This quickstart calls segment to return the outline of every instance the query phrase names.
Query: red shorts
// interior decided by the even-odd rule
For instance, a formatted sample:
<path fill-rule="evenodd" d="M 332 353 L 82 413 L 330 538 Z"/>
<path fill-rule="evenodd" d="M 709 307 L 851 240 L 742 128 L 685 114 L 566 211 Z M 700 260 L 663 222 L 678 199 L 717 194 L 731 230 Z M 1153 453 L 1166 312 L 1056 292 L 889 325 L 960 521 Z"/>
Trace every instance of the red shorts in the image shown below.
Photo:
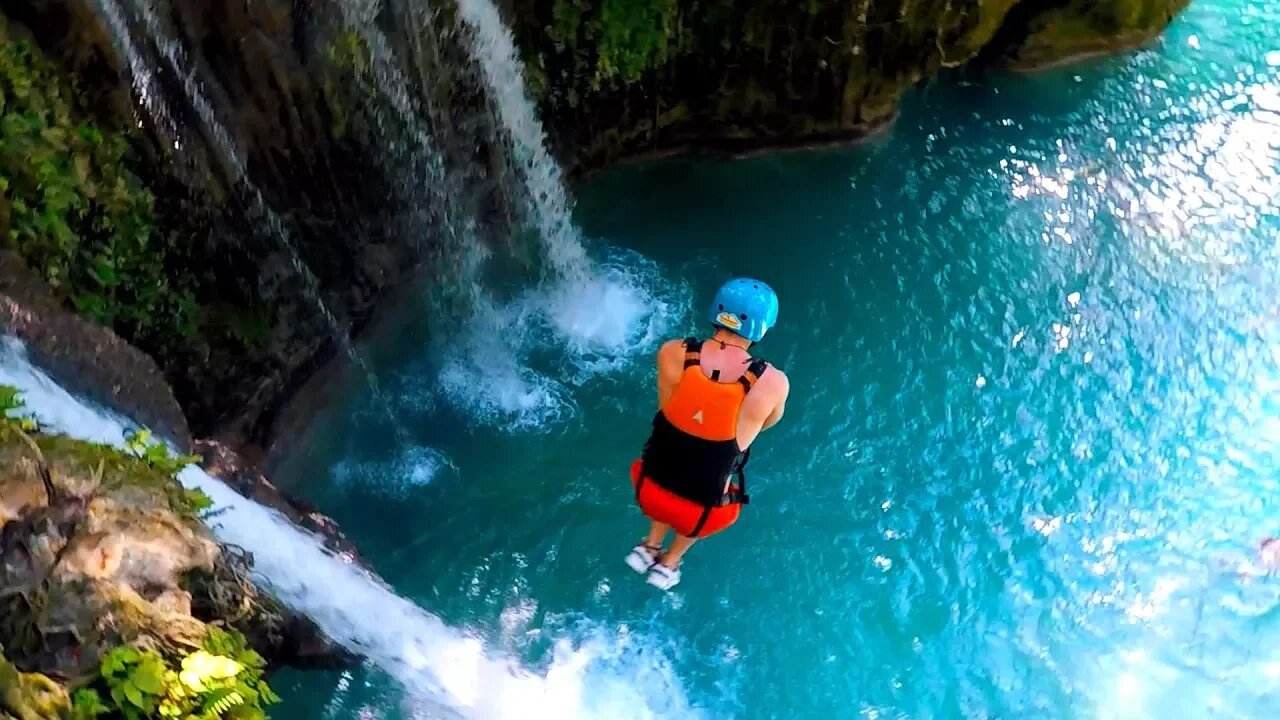
<path fill-rule="evenodd" d="M 640 488 L 638 503 L 643 513 L 653 521 L 671 525 L 679 535 L 691 537 L 706 508 L 671 492 L 647 478 Z M 738 520 L 741 507 L 735 503 L 711 508 L 706 520 L 696 537 L 702 538 L 715 534 L 729 527 Z M 630 474 L 633 487 L 639 483 L 642 462 L 637 458 L 631 466 Z"/>

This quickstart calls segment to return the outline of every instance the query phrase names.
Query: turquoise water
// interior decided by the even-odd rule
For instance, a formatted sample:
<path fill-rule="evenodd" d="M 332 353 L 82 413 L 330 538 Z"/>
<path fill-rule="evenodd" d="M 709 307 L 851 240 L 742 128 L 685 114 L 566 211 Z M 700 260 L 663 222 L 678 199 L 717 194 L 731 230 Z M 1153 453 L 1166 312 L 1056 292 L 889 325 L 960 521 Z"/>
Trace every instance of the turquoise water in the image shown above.
<path fill-rule="evenodd" d="M 782 154 L 731 163 L 671 161 L 617 171 L 578 191 L 577 220 L 614 280 L 606 294 L 535 291 L 505 307 L 505 319 L 549 303 L 580 332 L 597 319 L 654 311 L 613 350 L 596 352 L 546 326 L 462 336 L 441 332 L 415 307 L 371 345 L 375 367 L 416 447 L 403 448 L 357 385 L 347 386 L 275 472 L 276 479 L 336 518 L 396 590 L 534 672 L 583 678 L 586 717 L 609 681 L 636 689 L 657 717 L 816 718 L 1272 718 L 1280 704 L 1280 580 L 1240 577 L 1232 570 L 1265 534 L 1280 534 L 1280 394 L 1280 6 L 1260 0 L 1198 0 L 1153 48 L 1035 77 L 943 78 L 909 97 L 890 136 L 850 150 Z M 701 308 L 718 283 L 738 273 L 769 280 L 782 298 L 780 323 L 759 349 L 793 378 L 787 417 L 760 440 L 752 464 L 752 502 L 739 525 L 690 552 L 682 585 L 665 595 L 645 585 L 621 563 L 646 526 L 632 504 L 625 470 L 643 442 L 654 401 L 652 353 L 661 339 L 698 330 Z M 375 669 L 280 677 L 288 718 L 415 717 L 415 701 Z"/>

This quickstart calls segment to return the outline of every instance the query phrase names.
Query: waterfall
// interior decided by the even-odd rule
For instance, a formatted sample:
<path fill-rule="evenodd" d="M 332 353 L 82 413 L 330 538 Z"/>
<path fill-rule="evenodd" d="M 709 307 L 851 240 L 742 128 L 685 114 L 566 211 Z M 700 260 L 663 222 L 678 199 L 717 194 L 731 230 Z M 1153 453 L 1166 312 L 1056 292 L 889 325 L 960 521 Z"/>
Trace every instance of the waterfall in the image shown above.
<path fill-rule="evenodd" d="M 409 440 L 396 418 L 391 402 L 382 391 L 372 370 L 354 346 L 349 335 L 320 296 L 318 279 L 304 261 L 283 221 L 250 178 L 231 137 L 204 96 L 180 45 L 168 36 L 147 0 L 133 0 L 134 10 L 146 29 L 149 37 L 177 77 L 181 78 L 186 99 L 194 110 L 218 156 L 236 183 L 250 198 L 250 211 L 256 215 L 268 235 L 279 240 L 286 251 L 295 270 L 303 281 L 306 295 L 319 311 L 333 336 L 352 362 L 365 377 L 373 393 L 387 414 L 393 428 L 403 441 Z M 145 109 L 154 114 L 155 122 L 169 127 L 172 118 L 152 81 L 152 74 L 134 42 L 124 15 L 116 0 L 96 0 L 98 10 L 112 30 L 120 51 L 127 57 L 130 71 L 134 76 L 134 86 Z"/>
<path fill-rule="evenodd" d="M 103 0 L 100 11 L 108 25 L 113 37 L 117 38 L 128 64 L 135 96 L 164 139 L 176 149 L 180 147 L 178 130 L 156 85 L 153 73 L 143 60 L 142 56 L 134 44 L 125 21 L 113 0 Z"/>
<path fill-rule="evenodd" d="M 480 65 L 501 123 L 509 137 L 510 149 L 524 185 L 532 219 L 537 226 L 552 269 L 567 283 L 585 282 L 589 273 L 588 259 L 570 215 L 570 205 L 561 180 L 561 170 L 546 148 L 544 131 L 533 104 L 528 98 L 521 65 L 511 32 L 503 22 L 492 0 L 457 0 L 460 19 L 470 26 L 473 57 Z"/>
<path fill-rule="evenodd" d="M 343 26 L 357 34 L 369 49 L 375 85 L 363 87 L 369 95 L 384 98 L 408 136 L 408 171 L 396 167 L 395 149 L 402 143 L 383 142 L 378 146 L 383 154 L 383 170 L 397 174 L 395 186 L 399 192 L 409 194 L 408 205 L 417 207 L 422 199 L 428 200 L 428 211 L 434 212 L 459 259 L 456 282 L 466 290 L 468 304 L 474 308 L 478 291 L 478 270 L 487 254 L 475 234 L 475 218 L 456 211 L 455 207 L 464 194 L 447 167 L 439 146 L 425 120 L 431 113 L 428 99 L 424 109 L 415 98 L 409 81 L 385 34 L 377 27 L 375 18 L 380 7 L 380 0 L 337 0 L 337 5 Z M 412 227 L 408 230 L 413 234 L 421 252 L 427 252 L 421 243 L 426 233 L 424 227 Z M 380 111 L 377 116 L 384 139 L 392 135 Z M 425 190 L 425 198 L 418 193 Z"/>
<path fill-rule="evenodd" d="M 533 708 L 545 717 L 630 719 L 695 715 L 679 691 L 672 670 L 658 658 L 636 657 L 633 667 L 605 667 L 618 652 L 593 641 L 576 648 L 562 640 L 545 676 L 527 671 L 399 595 L 378 578 L 326 550 L 318 537 L 300 529 L 276 512 L 242 497 L 194 465 L 178 474 L 184 486 L 202 489 L 221 511 L 210 528 L 220 541 L 248 548 L 253 554 L 256 578 L 290 607 L 311 617 L 330 638 L 362 656 L 402 684 L 415 701 L 427 705 L 435 718 L 446 712 L 455 718 L 527 718 Z M 125 433 L 134 423 L 72 396 L 29 360 L 23 343 L 9 336 L 0 340 L 0 384 L 18 388 L 27 408 L 46 430 L 123 448 Z M 639 683 L 653 683 L 653 690 L 646 693 Z M 653 710 L 652 703 L 661 701 L 666 707 Z"/>

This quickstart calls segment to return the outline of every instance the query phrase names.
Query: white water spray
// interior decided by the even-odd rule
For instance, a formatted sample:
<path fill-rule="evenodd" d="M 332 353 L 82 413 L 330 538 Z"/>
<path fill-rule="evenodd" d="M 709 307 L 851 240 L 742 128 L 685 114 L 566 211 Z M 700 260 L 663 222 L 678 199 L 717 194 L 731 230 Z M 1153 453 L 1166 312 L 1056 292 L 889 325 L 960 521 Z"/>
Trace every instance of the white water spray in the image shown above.
<path fill-rule="evenodd" d="M 180 148 L 177 128 L 157 85 L 153 74 L 134 45 L 126 23 L 113 0 L 103 0 L 100 11 L 114 37 L 117 38 L 129 66 L 134 92 L 139 102 L 152 120 L 156 124 L 164 138 L 176 149 Z"/>
<path fill-rule="evenodd" d="M 618 643 L 627 641 L 610 632 L 575 649 L 566 639 L 558 644 L 553 663 L 543 676 L 525 670 L 512 660 L 490 653 L 480 640 L 465 635 L 396 593 L 375 577 L 327 551 L 319 538 L 300 529 L 274 511 L 246 499 L 193 465 L 178 475 L 183 485 L 203 490 L 220 510 L 212 529 L 219 540 L 252 550 L 255 573 L 284 603 L 312 618 L 329 637 L 364 657 L 403 684 L 416 700 L 429 704 L 436 714 L 446 707 L 459 717 L 493 719 L 544 717 L 561 719 L 596 718 L 619 720 L 698 716 L 689 706 L 667 661 L 645 650 L 622 649 L 634 659 L 617 668 Z M 130 422 L 76 399 L 30 362 L 20 341 L 6 336 L 0 343 L 0 384 L 14 386 L 43 427 L 82 439 L 121 447 Z M 637 687 L 637 680 L 653 688 Z"/>

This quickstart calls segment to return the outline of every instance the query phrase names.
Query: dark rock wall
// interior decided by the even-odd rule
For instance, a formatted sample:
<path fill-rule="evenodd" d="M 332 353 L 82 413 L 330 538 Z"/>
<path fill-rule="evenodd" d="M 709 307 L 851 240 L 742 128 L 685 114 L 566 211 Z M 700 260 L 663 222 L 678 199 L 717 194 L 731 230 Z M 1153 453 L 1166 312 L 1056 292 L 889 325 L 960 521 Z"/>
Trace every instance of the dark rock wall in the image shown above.
<path fill-rule="evenodd" d="M 198 435 L 222 431 L 241 440 L 261 438 L 263 419 L 317 366 L 338 352 L 335 334 L 318 307 L 317 298 L 336 316 L 343 331 L 358 331 L 371 316 L 382 294 L 433 256 L 421 250 L 432 238 L 407 232 L 390 220 L 398 211 L 391 183 L 370 146 L 374 119 L 354 87 L 350 60 L 332 53 L 334 40 L 308 21 L 308 3 L 179 1 L 160 3 L 154 20 L 169 39 L 168 48 L 197 82 L 206 107 L 215 110 L 217 125 L 208 122 L 159 42 L 129 0 L 115 0 L 164 108 L 156 115 L 136 107 L 131 89 L 135 81 L 119 40 L 88 0 L 17 0 L 5 4 L 2 15 L 78 79 L 86 104 L 103 127 L 131 131 L 133 151 L 129 159 L 155 196 L 157 229 L 185 250 L 167 270 L 170 275 L 194 279 L 200 329 L 193 337 L 128 337 L 159 361 Z M 298 268 L 299 260 L 316 278 L 312 284 Z"/>
<path fill-rule="evenodd" d="M 963 65 L 985 53 L 1005 66 L 1035 67 L 1101 51 L 1113 51 L 1142 44 L 1160 31 L 1189 0 L 658 0 L 646 3 L 625 0 L 512 0 L 511 7 L 531 78 L 564 163 L 583 173 L 632 156 L 681 150 L 737 151 L 855 139 L 892 121 L 902 92 L 943 68 Z"/>

